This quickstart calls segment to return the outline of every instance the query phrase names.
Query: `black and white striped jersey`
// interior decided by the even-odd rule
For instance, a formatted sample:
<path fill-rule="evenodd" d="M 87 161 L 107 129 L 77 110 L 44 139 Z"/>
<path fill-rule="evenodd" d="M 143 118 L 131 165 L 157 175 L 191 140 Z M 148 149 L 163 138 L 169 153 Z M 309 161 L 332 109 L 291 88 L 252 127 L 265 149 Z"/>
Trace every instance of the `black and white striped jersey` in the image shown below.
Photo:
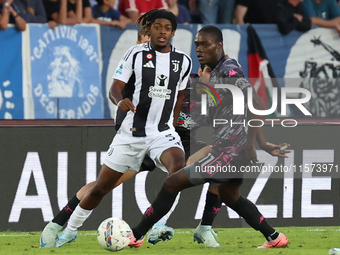
<path fill-rule="evenodd" d="M 186 88 L 190 76 L 192 65 L 192 60 L 188 55 L 172 46 L 172 50 L 167 53 L 161 53 L 152 49 L 150 43 L 146 43 L 131 47 L 124 55 L 119 63 L 113 76 L 113 79 L 117 79 L 126 83 L 122 92 L 123 98 L 129 98 L 136 107 L 136 113 L 118 110 L 116 118 L 116 130 L 121 132 L 128 133 L 138 137 L 149 136 L 168 129 L 173 128 L 173 112 L 177 99 L 178 91 Z"/>

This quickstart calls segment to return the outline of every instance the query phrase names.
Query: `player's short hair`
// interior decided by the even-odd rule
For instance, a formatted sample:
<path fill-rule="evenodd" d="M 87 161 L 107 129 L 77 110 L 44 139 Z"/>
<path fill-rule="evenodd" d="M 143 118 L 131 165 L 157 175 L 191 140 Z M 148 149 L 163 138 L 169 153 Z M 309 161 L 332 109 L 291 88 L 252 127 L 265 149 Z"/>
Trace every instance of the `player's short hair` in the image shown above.
<path fill-rule="evenodd" d="M 166 19 L 170 21 L 172 25 L 172 31 L 175 31 L 177 28 L 177 22 L 176 17 L 172 12 L 164 10 L 165 9 L 154 9 L 150 11 L 149 11 L 143 15 L 137 20 L 137 24 L 140 25 L 141 25 L 142 30 L 144 30 L 145 31 L 144 36 L 147 30 L 145 28 L 152 25 L 156 19 Z"/>
<path fill-rule="evenodd" d="M 206 26 L 205 26 L 198 31 L 198 33 L 202 32 L 211 35 L 216 43 L 222 42 L 223 44 L 223 37 L 222 33 L 220 29 L 214 26 L 210 25 Z"/>

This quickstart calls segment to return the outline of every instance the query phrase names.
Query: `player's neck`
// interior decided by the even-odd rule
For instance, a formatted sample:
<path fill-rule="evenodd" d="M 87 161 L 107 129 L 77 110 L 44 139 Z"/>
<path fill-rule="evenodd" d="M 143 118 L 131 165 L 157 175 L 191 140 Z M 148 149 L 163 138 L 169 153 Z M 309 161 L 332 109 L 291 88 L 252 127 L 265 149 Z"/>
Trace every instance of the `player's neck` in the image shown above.
<path fill-rule="evenodd" d="M 214 69 L 223 58 L 225 58 L 224 54 L 222 54 L 217 60 L 212 63 L 208 64 L 208 65 L 211 69 L 212 71 Z"/>
<path fill-rule="evenodd" d="M 165 46 L 161 45 L 155 45 L 151 43 L 151 47 L 156 51 L 160 52 L 161 53 L 166 53 L 170 52 L 172 48 L 171 44 L 163 45 Z"/>

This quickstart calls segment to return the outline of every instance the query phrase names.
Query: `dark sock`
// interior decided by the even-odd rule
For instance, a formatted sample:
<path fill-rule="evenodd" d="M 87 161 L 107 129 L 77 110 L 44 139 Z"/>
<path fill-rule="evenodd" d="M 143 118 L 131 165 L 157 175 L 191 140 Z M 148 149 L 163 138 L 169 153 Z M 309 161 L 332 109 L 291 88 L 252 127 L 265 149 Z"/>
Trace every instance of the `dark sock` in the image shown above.
<path fill-rule="evenodd" d="M 248 224 L 256 230 L 260 231 L 268 241 L 272 241 L 278 237 L 278 233 L 269 225 L 263 215 L 259 212 L 257 208 L 252 202 L 247 199 L 243 197 L 240 197 L 230 208 L 237 212 Z"/>
<path fill-rule="evenodd" d="M 222 202 L 220 200 L 218 197 L 219 196 L 208 191 L 206 195 L 206 201 L 204 210 L 202 218 L 201 225 L 207 225 L 211 226 L 217 214 L 221 207 Z"/>
<path fill-rule="evenodd" d="M 66 206 L 56 215 L 52 221 L 53 222 L 58 224 L 62 226 L 67 222 L 77 205 L 79 204 L 80 200 L 74 195 L 68 202 Z"/>
<path fill-rule="evenodd" d="M 147 233 L 148 230 L 167 213 L 171 208 L 176 198 L 177 194 L 178 193 L 174 194 L 169 192 L 163 188 L 162 188 L 157 197 L 150 207 L 146 210 L 142 219 L 138 226 L 132 229 L 135 238 L 138 240 Z"/>

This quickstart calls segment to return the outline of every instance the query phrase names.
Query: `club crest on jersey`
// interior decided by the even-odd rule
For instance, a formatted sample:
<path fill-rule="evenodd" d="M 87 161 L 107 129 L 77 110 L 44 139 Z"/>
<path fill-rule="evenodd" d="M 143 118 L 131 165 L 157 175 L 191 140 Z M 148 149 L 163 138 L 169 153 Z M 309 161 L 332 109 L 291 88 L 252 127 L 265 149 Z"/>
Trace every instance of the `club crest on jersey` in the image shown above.
<path fill-rule="evenodd" d="M 157 78 L 156 82 L 158 85 L 163 87 L 163 86 L 167 85 L 166 83 L 168 79 L 168 77 L 166 75 L 162 74 L 160 75 L 158 75 Z"/>
<path fill-rule="evenodd" d="M 173 68 L 172 70 L 175 72 L 178 72 L 179 71 L 179 67 L 180 61 L 178 60 L 172 60 Z"/>
<path fill-rule="evenodd" d="M 153 57 L 154 56 L 150 53 L 149 52 L 146 56 L 147 59 L 152 59 Z"/>

